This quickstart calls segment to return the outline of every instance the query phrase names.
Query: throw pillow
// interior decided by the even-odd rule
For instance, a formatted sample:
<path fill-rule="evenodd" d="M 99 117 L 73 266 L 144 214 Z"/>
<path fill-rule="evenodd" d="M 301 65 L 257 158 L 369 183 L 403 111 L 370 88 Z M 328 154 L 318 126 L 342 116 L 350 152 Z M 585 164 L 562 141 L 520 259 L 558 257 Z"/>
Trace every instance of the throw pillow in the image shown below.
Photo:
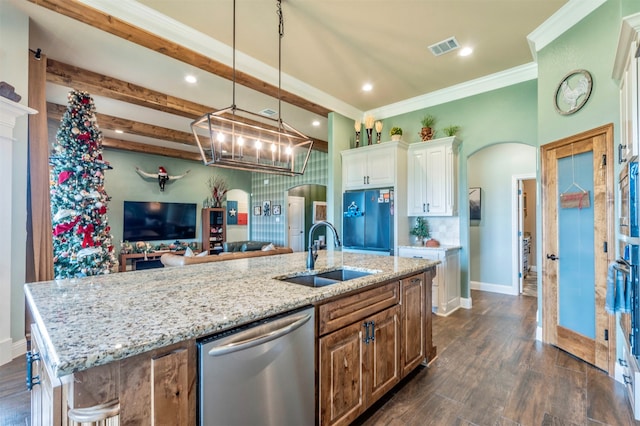
<path fill-rule="evenodd" d="M 275 250 L 275 245 L 274 247 L 273 243 L 269 243 L 271 244 L 266 245 L 261 248 L 262 251 L 270 251 Z"/>
<path fill-rule="evenodd" d="M 192 257 L 195 255 L 190 247 L 187 247 L 184 254 L 184 257 Z"/>

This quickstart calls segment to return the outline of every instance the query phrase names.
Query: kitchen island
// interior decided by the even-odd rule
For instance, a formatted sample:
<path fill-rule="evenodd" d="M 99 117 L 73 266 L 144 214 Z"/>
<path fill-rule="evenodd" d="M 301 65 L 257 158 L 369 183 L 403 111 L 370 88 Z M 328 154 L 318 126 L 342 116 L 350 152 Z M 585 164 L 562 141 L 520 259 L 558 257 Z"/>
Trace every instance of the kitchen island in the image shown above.
<path fill-rule="evenodd" d="M 427 260 L 345 253 L 338 251 L 322 251 L 316 263 L 317 271 L 346 267 L 375 273 L 364 277 L 316 288 L 280 281 L 278 277 L 304 273 L 306 253 L 296 253 L 263 258 L 242 259 L 176 268 L 169 268 L 66 280 L 25 284 L 27 301 L 35 323 L 35 344 L 42 361 L 39 365 L 41 375 L 49 375 L 54 388 L 74 385 L 76 389 L 64 390 L 76 399 L 65 398 L 77 407 L 96 408 L 88 404 L 118 406 L 120 411 L 127 411 L 125 404 L 132 404 L 111 381 L 118 380 L 123 388 L 128 379 L 149 369 L 170 374 L 183 368 L 188 372 L 182 382 L 189 397 L 183 424 L 194 424 L 196 368 L 193 343 L 196 339 L 301 307 L 320 304 L 380 284 L 433 270 L 437 262 Z M 101 395 L 87 398 L 88 388 L 83 389 L 78 377 L 95 376 L 86 382 L 101 382 Z M 133 360 L 151 360 L 151 366 L 138 371 Z M 431 330 L 429 316 L 428 339 L 430 347 Z M 430 276 L 427 272 L 429 289 L 426 296 L 430 295 Z M 122 370 L 123 366 L 131 366 L 131 370 Z M 159 398 L 152 391 L 150 398 Z M 177 356 L 168 360 L 167 354 Z"/>

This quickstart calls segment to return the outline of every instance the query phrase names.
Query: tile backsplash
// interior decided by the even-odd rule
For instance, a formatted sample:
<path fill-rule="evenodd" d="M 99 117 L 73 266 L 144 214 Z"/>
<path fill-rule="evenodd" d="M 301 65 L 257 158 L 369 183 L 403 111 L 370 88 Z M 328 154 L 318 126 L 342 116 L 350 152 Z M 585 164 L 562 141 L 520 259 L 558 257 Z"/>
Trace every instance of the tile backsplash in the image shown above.
<path fill-rule="evenodd" d="M 453 217 L 426 217 L 429 226 L 431 238 L 438 240 L 442 245 L 460 245 L 460 220 L 458 216 Z M 410 228 L 414 227 L 416 218 L 412 217 L 410 221 Z"/>

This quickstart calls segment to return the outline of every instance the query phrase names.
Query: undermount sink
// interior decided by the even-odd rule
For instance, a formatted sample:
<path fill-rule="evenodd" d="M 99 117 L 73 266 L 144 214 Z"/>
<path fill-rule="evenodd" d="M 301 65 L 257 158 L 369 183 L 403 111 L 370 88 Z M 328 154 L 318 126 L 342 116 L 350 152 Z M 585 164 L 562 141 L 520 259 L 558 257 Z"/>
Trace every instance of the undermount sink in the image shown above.
<path fill-rule="evenodd" d="M 278 280 L 313 287 L 321 287 L 362 277 L 374 274 L 374 271 L 367 271 L 347 269 L 338 269 L 330 271 L 322 272 L 316 274 L 296 275 L 291 276 L 277 277 Z"/>

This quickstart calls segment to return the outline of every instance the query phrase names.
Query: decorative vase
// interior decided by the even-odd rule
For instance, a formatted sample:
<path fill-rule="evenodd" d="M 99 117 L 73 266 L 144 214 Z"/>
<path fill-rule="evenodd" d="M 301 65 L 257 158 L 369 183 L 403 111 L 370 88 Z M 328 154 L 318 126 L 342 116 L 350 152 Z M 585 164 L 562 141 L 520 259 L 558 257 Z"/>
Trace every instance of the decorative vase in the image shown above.
<path fill-rule="evenodd" d="M 366 130 L 368 138 L 368 145 L 372 145 L 373 141 L 372 137 L 373 129 L 371 128 L 367 128 Z"/>
<path fill-rule="evenodd" d="M 376 135 L 377 133 L 377 142 L 375 143 L 380 144 L 381 142 L 381 132 L 377 132 Z"/>
<path fill-rule="evenodd" d="M 356 137 L 355 142 L 355 146 L 357 149 L 360 145 L 360 136 L 361 132 L 360 131 L 356 131 L 355 133 Z"/>
<path fill-rule="evenodd" d="M 432 139 L 433 137 L 433 129 L 430 127 L 422 127 L 420 134 L 422 141 L 427 141 Z"/>
<path fill-rule="evenodd" d="M 401 139 L 401 135 L 395 134 L 397 135 L 392 135 L 391 138 L 392 141 L 399 141 Z"/>
<path fill-rule="evenodd" d="M 425 246 L 428 247 L 439 247 L 440 245 L 439 241 L 434 239 L 430 239 L 426 241 Z"/>

